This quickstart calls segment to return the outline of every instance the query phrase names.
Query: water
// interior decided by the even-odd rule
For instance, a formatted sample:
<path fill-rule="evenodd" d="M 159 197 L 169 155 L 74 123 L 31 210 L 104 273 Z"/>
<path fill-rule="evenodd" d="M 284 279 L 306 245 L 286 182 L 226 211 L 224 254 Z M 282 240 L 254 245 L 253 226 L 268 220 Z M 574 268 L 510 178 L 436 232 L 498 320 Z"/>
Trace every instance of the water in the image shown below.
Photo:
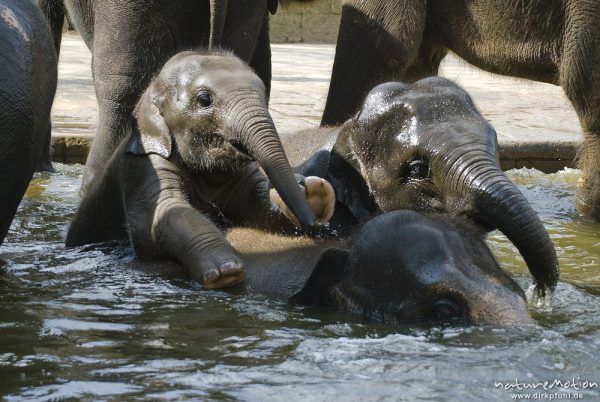
<path fill-rule="evenodd" d="M 262 296 L 200 290 L 175 267 L 136 263 L 130 248 L 120 245 L 98 250 L 65 250 L 62 246 L 68 222 L 75 209 L 82 167 L 58 164 L 58 173 L 38 175 L 31 185 L 0 254 L 5 263 L 0 272 L 0 393 L 6 401 L 37 400 L 242 400 L 246 401 L 415 400 L 510 400 L 515 382 L 533 384 L 547 380 L 575 381 L 575 385 L 547 391 L 581 393 L 586 400 L 598 400 L 600 391 L 597 387 L 584 389 L 584 381 L 600 382 L 600 225 L 580 219 L 574 210 L 573 201 L 577 171 L 569 170 L 550 175 L 524 169 L 509 172 L 545 221 L 557 246 L 562 272 L 551 311 L 532 311 L 537 324 L 533 329 L 476 327 L 465 328 L 413 327 L 389 328 L 371 325 L 318 308 L 294 306 Z M 502 264 L 525 288 L 531 281 L 521 258 L 503 236 L 494 233 L 488 242 Z"/>

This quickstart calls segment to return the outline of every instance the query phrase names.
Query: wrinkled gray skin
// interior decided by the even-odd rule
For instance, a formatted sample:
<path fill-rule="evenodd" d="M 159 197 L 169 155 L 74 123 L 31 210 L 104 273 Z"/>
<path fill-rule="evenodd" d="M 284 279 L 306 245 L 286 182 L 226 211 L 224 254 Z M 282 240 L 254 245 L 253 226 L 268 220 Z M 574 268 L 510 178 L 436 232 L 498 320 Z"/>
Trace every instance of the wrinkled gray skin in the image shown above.
<path fill-rule="evenodd" d="M 35 169 L 51 169 L 49 155 L 50 133 L 50 111 L 56 87 L 56 61 L 49 30 L 40 11 L 33 0 L 8 0 L 0 2 L 0 245 L 4 240 L 16 211 Z"/>
<path fill-rule="evenodd" d="M 530 269 L 540 296 L 555 288 L 559 274 L 558 263 L 554 247 L 542 223 L 523 195 L 498 166 L 496 132 L 476 109 L 471 99 L 463 89 L 447 79 L 433 76 L 409 85 L 397 82 L 382 84 L 372 90 L 355 116 L 340 127 L 333 129 L 323 129 L 318 133 L 302 132 L 285 139 L 284 145 L 293 165 L 300 163 L 298 156 L 310 153 L 307 137 L 314 139 L 311 148 L 326 147 L 302 164 L 298 170 L 299 174 L 319 176 L 329 181 L 335 189 L 337 202 L 330 229 L 342 235 L 351 227 L 377 213 L 400 209 L 411 209 L 465 217 L 486 229 L 498 228 L 516 245 Z"/>
<path fill-rule="evenodd" d="M 269 294 L 298 303 L 329 306 L 343 312 L 355 314 L 365 320 L 388 324 L 421 322 L 511 325 L 531 323 L 525 297 L 522 290 L 498 265 L 476 229 L 458 219 L 430 218 L 412 211 L 395 211 L 372 218 L 354 234 L 350 241 L 327 241 L 277 235 L 246 229 L 233 229 L 227 232 L 226 238 L 246 263 L 247 274 L 245 284 L 245 290 Z"/>
<path fill-rule="evenodd" d="M 313 225 L 316 219 L 291 169 L 268 111 L 263 83 L 242 61 L 227 53 L 183 52 L 170 59 L 143 95 L 135 110 L 136 123 L 131 133 L 114 153 L 105 170 L 91 185 L 83 198 L 67 235 L 67 247 L 130 237 L 137 256 L 143 260 L 174 259 L 188 269 L 194 278 L 211 288 L 228 286 L 243 279 L 243 264 L 224 239 L 219 228 L 234 225 L 247 225 L 259 227 L 294 228 L 273 203 L 270 191 L 271 183 L 302 224 Z M 262 174 L 255 160 L 260 164 L 271 181 Z"/>
<path fill-rule="evenodd" d="M 341 124 L 357 110 L 365 96 L 375 85 L 389 81 L 411 82 L 437 73 L 441 61 L 450 50 L 473 65 L 494 73 L 560 85 L 571 102 L 579 117 L 584 133 L 584 141 L 577 158 L 583 173 L 578 185 L 576 201 L 578 211 L 600 221 L 600 28 L 600 1 L 596 0 L 385 0 L 344 0 L 342 15 L 330 88 L 322 122 L 323 126 Z"/>
<path fill-rule="evenodd" d="M 271 78 L 271 55 L 269 39 L 269 11 L 274 14 L 278 5 L 277 0 L 176 0 L 38 0 L 52 28 L 57 49 L 59 49 L 65 10 L 92 53 L 92 67 L 99 108 L 98 129 L 87 160 L 82 187 L 83 192 L 96 173 L 103 171 L 107 161 L 123 138 L 133 110 L 142 92 L 149 84 L 152 77 L 170 57 L 181 51 L 209 46 L 216 46 L 230 50 L 253 68 L 266 85 L 268 97 Z M 211 26 L 211 21 L 218 25 Z"/>

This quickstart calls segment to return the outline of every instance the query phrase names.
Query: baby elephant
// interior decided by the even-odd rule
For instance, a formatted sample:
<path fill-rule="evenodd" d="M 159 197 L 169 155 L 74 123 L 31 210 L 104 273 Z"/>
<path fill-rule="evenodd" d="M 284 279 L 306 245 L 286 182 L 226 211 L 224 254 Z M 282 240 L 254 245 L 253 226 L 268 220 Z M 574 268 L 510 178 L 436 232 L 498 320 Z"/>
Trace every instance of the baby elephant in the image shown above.
<path fill-rule="evenodd" d="M 315 177 L 303 178 L 294 176 L 267 108 L 263 82 L 242 62 L 228 53 L 218 51 L 209 53 L 191 52 L 180 53 L 169 60 L 142 96 L 135 110 L 136 124 L 109 160 L 104 172 L 87 188 L 68 232 L 66 244 L 72 246 L 129 238 L 138 257 L 143 260 L 174 259 L 188 269 L 192 276 L 208 288 L 226 287 L 239 282 L 245 277 L 243 263 L 225 240 L 219 228 L 233 226 L 250 226 L 293 231 L 295 227 L 289 220 L 308 226 L 327 221 L 333 212 L 334 194 L 329 183 Z M 259 170 L 258 161 L 268 177 Z M 271 191 L 271 181 L 278 192 Z"/>
<path fill-rule="evenodd" d="M 270 234 L 250 229 L 231 229 L 225 236 L 246 263 L 247 274 L 245 284 L 247 290 L 269 294 L 298 303 L 330 306 L 340 311 L 355 314 L 365 320 L 389 324 L 423 322 L 444 323 L 451 322 L 477 324 L 515 325 L 531 323 L 523 290 L 498 266 L 478 231 L 461 219 L 431 218 L 412 211 L 394 211 L 372 218 L 354 234 L 349 242 L 302 239 Z"/>
<path fill-rule="evenodd" d="M 398 82 L 383 83 L 371 90 L 359 111 L 341 127 L 322 130 L 318 134 L 302 132 L 286 139 L 286 150 L 293 161 L 295 155 L 307 155 L 307 138 L 312 138 L 314 147 L 326 147 L 301 165 L 298 173 L 323 177 L 333 184 L 337 199 L 336 210 L 330 227 L 341 232 L 377 213 L 400 209 L 409 209 L 455 216 L 463 216 L 486 229 L 496 228 L 503 232 L 518 248 L 533 275 L 538 292 L 542 294 L 554 288 L 558 279 L 558 262 L 553 245 L 541 221 L 524 196 L 499 168 L 496 132 L 477 110 L 470 96 L 459 86 L 444 78 L 431 77 L 409 85 Z"/>

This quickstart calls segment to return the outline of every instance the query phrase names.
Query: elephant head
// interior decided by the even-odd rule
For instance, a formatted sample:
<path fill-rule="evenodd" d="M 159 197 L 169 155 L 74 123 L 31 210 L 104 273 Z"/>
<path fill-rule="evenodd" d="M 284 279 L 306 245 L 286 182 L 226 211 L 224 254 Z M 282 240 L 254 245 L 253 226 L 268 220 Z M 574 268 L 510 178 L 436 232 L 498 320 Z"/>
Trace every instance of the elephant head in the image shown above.
<path fill-rule="evenodd" d="M 298 302 L 323 304 L 333 306 L 340 310 L 360 315 L 366 320 L 387 323 L 400 323 L 424 321 L 438 323 L 452 322 L 478 324 L 484 323 L 501 325 L 526 324 L 531 322 L 524 292 L 498 265 L 483 240 L 479 229 L 459 218 L 453 219 L 428 217 L 413 211 L 395 211 L 377 216 L 369 221 L 354 235 L 348 250 L 330 249 L 324 253 L 304 286 L 291 300 Z"/>
<path fill-rule="evenodd" d="M 312 226 L 316 223 L 314 214 L 307 204 L 293 173 L 266 105 L 264 84 L 242 61 L 226 52 L 213 52 L 209 54 L 198 52 L 182 52 L 169 60 L 142 96 L 134 112 L 137 122 L 137 134 L 128 146 L 127 153 L 140 155 L 157 154 L 165 158 L 176 158 L 192 172 L 229 172 L 254 159 L 260 164 L 282 198 L 304 226 Z"/>
<path fill-rule="evenodd" d="M 384 212 L 396 209 L 412 209 L 466 217 L 487 229 L 498 228 L 516 245 L 534 277 L 538 297 L 555 288 L 559 276 L 558 263 L 553 245 L 542 223 L 526 199 L 499 167 L 496 132 L 476 109 L 471 99 L 465 91 L 450 81 L 439 77 L 432 77 L 417 82 L 409 86 L 401 83 L 388 83 L 377 86 L 369 93 L 357 115 L 342 126 L 333 149 L 331 164 L 351 164 L 351 170 L 358 172 L 367 184 L 364 193 L 370 194 L 372 205 Z M 346 200 L 351 207 L 356 201 Z"/>

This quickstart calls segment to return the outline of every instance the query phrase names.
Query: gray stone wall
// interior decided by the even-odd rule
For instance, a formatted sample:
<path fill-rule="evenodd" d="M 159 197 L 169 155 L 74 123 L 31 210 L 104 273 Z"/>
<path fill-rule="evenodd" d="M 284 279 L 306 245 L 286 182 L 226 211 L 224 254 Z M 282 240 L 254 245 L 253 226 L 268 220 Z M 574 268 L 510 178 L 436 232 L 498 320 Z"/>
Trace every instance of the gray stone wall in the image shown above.
<path fill-rule="evenodd" d="M 342 0 L 316 0 L 308 3 L 292 3 L 286 7 L 280 7 L 276 15 L 271 17 L 270 27 L 271 31 L 271 41 L 274 43 L 336 43 L 338 30 L 341 14 L 341 6 Z"/>

